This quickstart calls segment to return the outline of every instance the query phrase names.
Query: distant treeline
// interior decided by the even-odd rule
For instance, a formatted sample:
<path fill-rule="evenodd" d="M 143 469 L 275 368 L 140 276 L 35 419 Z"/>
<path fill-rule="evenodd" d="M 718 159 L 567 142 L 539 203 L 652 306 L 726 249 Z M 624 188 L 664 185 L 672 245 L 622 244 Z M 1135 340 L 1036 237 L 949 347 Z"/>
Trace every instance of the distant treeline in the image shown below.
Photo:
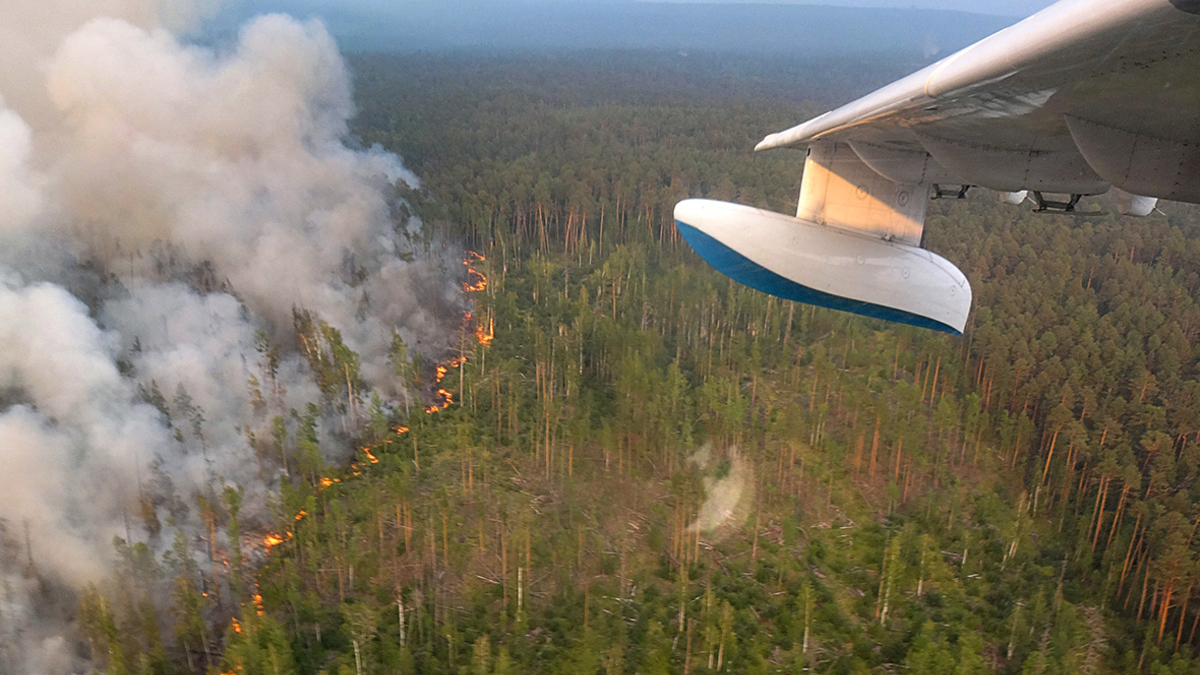
<path fill-rule="evenodd" d="M 636 49 L 723 52 L 763 55 L 823 56 L 862 53 L 901 53 L 922 58 L 948 54 L 1012 23 L 1015 19 L 939 10 L 828 7 L 815 5 L 618 2 L 415 2 L 393 3 L 258 0 L 238 4 L 207 28 L 211 36 L 230 32 L 248 15 L 273 11 L 287 12 L 300 17 L 321 16 L 344 50 L 352 52 L 381 51 L 404 52 L 453 49 L 520 50 Z"/>

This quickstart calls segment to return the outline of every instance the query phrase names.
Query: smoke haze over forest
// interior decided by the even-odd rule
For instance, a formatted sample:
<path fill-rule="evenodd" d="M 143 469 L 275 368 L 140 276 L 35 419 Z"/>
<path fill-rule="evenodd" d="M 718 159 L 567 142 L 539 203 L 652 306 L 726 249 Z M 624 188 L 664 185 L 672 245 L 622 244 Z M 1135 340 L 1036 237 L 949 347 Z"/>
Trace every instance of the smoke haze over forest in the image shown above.
<path fill-rule="evenodd" d="M 0 493 L 0 674 L 76 672 L 70 593 L 104 581 L 114 558 L 113 537 L 147 542 L 153 552 L 166 548 L 178 528 L 188 556 L 205 557 L 203 504 L 220 503 L 225 486 L 238 486 L 248 526 L 266 523 L 268 502 L 288 468 L 263 457 L 257 439 L 271 437 L 271 416 L 294 428 L 288 412 L 331 397 L 317 390 L 291 328 L 298 315 L 312 320 L 314 344 L 305 344 L 309 356 L 350 349 L 359 356 L 339 375 L 351 388 L 358 379 L 402 404 L 411 396 L 387 359 L 395 337 L 435 354 L 458 319 L 458 291 L 439 255 L 421 256 L 420 222 L 409 217 L 397 188 L 419 184 L 392 153 L 348 146 L 347 120 L 354 114 L 347 70 L 324 26 L 277 15 L 252 20 L 218 51 L 188 46 L 174 35 L 208 14 L 207 3 L 159 5 L 150 1 L 62 2 L 0 5 L 0 277 L 0 467 L 14 482 Z M 326 440 L 354 430 L 357 421 L 344 413 L 314 421 Z M 350 451 L 335 441 L 324 446 L 332 458 Z"/>

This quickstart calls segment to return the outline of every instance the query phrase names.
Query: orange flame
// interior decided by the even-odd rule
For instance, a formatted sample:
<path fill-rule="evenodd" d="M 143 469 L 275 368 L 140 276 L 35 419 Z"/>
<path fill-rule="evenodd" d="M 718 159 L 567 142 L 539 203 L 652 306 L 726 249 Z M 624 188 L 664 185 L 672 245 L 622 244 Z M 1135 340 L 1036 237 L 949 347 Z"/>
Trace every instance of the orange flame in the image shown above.
<path fill-rule="evenodd" d="M 468 268 L 468 282 L 464 283 L 464 292 L 481 292 L 487 290 L 488 281 L 485 275 L 472 268 Z"/>
<path fill-rule="evenodd" d="M 484 274 L 473 267 L 473 263 L 485 262 L 486 258 L 482 255 L 473 251 L 467 251 L 463 264 L 467 267 L 468 277 L 468 281 L 463 284 L 464 292 L 481 292 L 486 290 L 488 286 L 488 279 Z"/>
<path fill-rule="evenodd" d="M 454 404 L 452 393 L 443 388 L 438 388 L 436 395 L 439 402 L 425 408 L 425 412 L 428 414 L 436 413 Z"/>
<path fill-rule="evenodd" d="M 234 632 L 239 634 L 243 632 L 239 622 L 235 617 L 231 619 L 232 624 L 232 628 Z"/>
<path fill-rule="evenodd" d="M 261 593 L 256 592 L 253 596 L 253 603 L 259 616 L 262 616 L 264 612 L 263 605 L 263 599 Z"/>
<path fill-rule="evenodd" d="M 264 538 L 264 542 L 267 547 L 271 548 L 280 544 L 284 542 L 284 538 L 277 534 L 271 533 Z"/>
<path fill-rule="evenodd" d="M 474 251 L 467 251 L 463 263 L 468 269 L 469 283 L 463 285 L 466 292 L 475 292 L 487 290 L 487 279 L 485 275 L 472 267 L 473 263 L 486 262 L 486 257 Z M 446 389 L 439 387 L 435 395 L 437 401 L 423 410 L 429 415 L 445 409 L 454 404 L 453 394 Z M 440 384 L 452 369 L 462 366 L 467 359 L 463 356 L 457 356 L 435 367 L 435 384 Z M 488 346 L 494 338 L 494 319 L 490 318 L 486 329 L 481 325 L 476 325 L 474 333 L 480 345 Z M 266 535 L 265 542 L 269 549 L 294 536 L 289 531 L 285 537 L 275 534 Z M 321 477 L 319 484 L 323 490 L 342 480 L 330 477 Z M 380 460 L 371 452 L 372 448 L 365 447 L 360 448 L 371 464 L 377 464 Z M 392 428 L 396 435 L 401 435 L 410 431 L 408 426 L 398 425 Z M 350 467 L 352 476 L 360 476 L 362 472 L 357 463 L 352 463 Z M 472 315 L 469 311 L 464 313 L 464 330 L 470 325 Z M 302 510 L 295 515 L 294 520 L 298 522 L 309 514 Z M 383 443 L 391 443 L 390 438 Z"/>
<path fill-rule="evenodd" d="M 480 345 L 485 347 L 489 346 L 494 338 L 494 319 L 489 319 L 488 325 L 486 328 L 481 324 L 476 325 L 475 335 Z"/>

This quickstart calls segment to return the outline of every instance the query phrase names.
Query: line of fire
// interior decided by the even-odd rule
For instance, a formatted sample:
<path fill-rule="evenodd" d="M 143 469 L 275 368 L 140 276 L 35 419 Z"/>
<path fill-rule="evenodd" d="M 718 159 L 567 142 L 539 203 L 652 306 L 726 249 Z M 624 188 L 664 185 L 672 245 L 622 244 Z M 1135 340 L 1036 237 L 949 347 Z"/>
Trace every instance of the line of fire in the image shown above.
<path fill-rule="evenodd" d="M 428 415 L 435 414 L 455 404 L 453 393 L 441 385 L 450 372 L 459 368 L 468 361 L 466 353 L 461 352 L 435 365 L 433 384 L 433 402 L 422 409 Z M 488 286 L 487 275 L 476 266 L 487 261 L 486 257 L 474 251 L 467 251 L 462 263 L 466 268 L 466 278 L 461 288 L 468 298 L 473 294 L 485 292 Z M 473 336 L 480 348 L 488 348 L 494 339 L 494 318 L 488 317 L 486 324 L 468 308 L 464 313 L 459 333 L 462 337 Z M 358 448 L 363 458 L 350 464 L 348 477 L 353 478 L 362 475 L 363 459 L 368 464 L 376 464 L 380 461 L 373 451 L 390 444 L 411 430 L 408 426 L 398 425 L 393 427 L 391 437 L 382 440 L 371 446 L 363 446 Z M 293 538 L 293 532 L 289 530 L 281 533 L 269 532 L 262 539 L 263 545 L 267 551 Z M 322 476 L 317 485 L 318 492 L 335 484 L 342 482 L 341 478 Z M 309 514 L 302 509 L 294 517 L 294 521 L 299 522 Z M 256 601 L 261 615 L 261 596 L 255 595 Z M 233 627 L 236 632 L 240 628 L 235 618 Z"/>

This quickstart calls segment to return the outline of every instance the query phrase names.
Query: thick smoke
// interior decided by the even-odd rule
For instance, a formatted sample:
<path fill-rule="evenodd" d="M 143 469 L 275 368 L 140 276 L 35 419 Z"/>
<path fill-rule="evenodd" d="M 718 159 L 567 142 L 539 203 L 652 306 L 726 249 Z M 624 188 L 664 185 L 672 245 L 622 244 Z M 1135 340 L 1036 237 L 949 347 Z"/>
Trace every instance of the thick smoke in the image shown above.
<path fill-rule="evenodd" d="M 4 108 L 2 98 L 0 98 L 0 150 L 0 204 L 0 236 L 24 228 L 42 208 L 42 202 L 39 187 L 40 180 L 31 173 L 28 162 L 32 147 L 32 134 L 25 122 L 13 112 Z"/>
<path fill-rule="evenodd" d="M 322 399 L 295 341 L 292 313 L 299 307 L 334 327 L 359 355 L 364 383 L 392 400 L 409 394 L 395 380 L 388 355 L 394 332 L 432 356 L 445 345 L 457 314 L 457 293 L 444 260 L 430 254 L 396 187 L 418 183 L 393 154 L 349 146 L 347 123 L 353 112 L 348 71 L 322 25 L 269 15 L 247 24 L 229 49 L 216 50 L 185 44 L 174 33 L 205 14 L 211 4 L 116 0 L 0 3 L 0 218 L 0 469 L 8 480 L 0 495 L 0 673 L 58 674 L 85 670 L 70 619 L 74 591 L 111 573 L 114 536 L 162 545 L 159 530 L 168 520 L 198 535 L 195 498 L 234 483 L 244 488 L 249 521 L 262 516 L 285 468 L 249 440 L 268 437 L 273 418 Z M 321 424 L 325 450 L 332 453 L 357 422 L 341 413 Z"/>

